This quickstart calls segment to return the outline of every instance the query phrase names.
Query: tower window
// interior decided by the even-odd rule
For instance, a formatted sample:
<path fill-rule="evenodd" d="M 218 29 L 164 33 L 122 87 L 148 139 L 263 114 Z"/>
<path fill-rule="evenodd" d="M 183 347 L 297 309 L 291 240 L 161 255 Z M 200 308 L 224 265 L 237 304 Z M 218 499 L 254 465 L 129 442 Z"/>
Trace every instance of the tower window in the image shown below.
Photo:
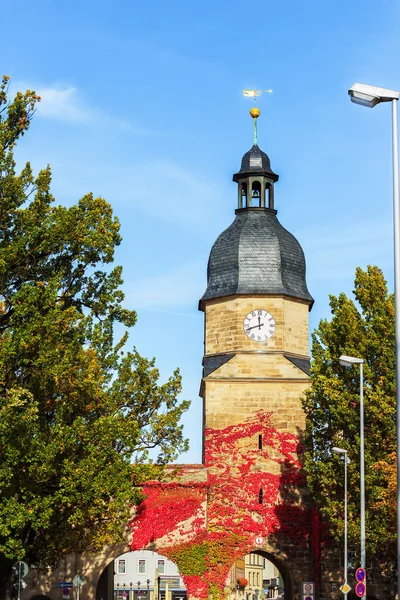
<path fill-rule="evenodd" d="M 242 182 L 240 185 L 240 193 L 239 204 L 239 208 L 247 207 L 247 184 L 246 182 Z"/>
<path fill-rule="evenodd" d="M 261 487 L 259 491 L 258 500 L 259 504 L 262 504 L 263 502 L 263 490 Z"/>
<path fill-rule="evenodd" d="M 261 184 L 259 181 L 255 181 L 252 185 L 252 206 L 260 207 L 261 205 Z"/>
<path fill-rule="evenodd" d="M 259 433 L 258 440 L 258 449 L 260 449 L 261 450 L 263 446 L 262 437 L 261 433 L 260 435 Z"/>

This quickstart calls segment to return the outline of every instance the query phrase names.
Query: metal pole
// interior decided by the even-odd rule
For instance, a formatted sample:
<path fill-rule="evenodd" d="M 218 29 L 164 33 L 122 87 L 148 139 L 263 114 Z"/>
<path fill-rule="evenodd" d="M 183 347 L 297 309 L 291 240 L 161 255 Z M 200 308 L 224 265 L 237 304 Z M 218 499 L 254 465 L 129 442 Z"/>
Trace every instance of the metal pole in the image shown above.
<path fill-rule="evenodd" d="M 21 569 L 22 565 L 21 561 L 18 561 L 18 600 L 22 599 L 21 598 Z"/>
<path fill-rule="evenodd" d="M 394 237 L 395 305 L 395 342 L 396 364 L 396 422 L 397 444 L 397 593 L 399 596 L 400 586 L 400 246 L 399 223 L 400 216 L 399 197 L 399 179 L 398 146 L 398 128 L 397 99 L 392 99 L 392 137 L 393 159 L 393 204 L 394 226 Z"/>
<path fill-rule="evenodd" d="M 347 537 L 347 463 L 348 465 L 347 451 L 344 455 L 345 472 L 344 477 L 344 489 L 345 487 L 344 494 L 344 583 L 347 584 L 348 560 Z M 343 595 L 347 598 L 347 592 Z"/>
<path fill-rule="evenodd" d="M 366 543 L 365 520 L 365 468 L 364 435 L 364 394 L 363 363 L 360 361 L 360 437 L 360 497 L 361 543 L 361 567 L 365 569 L 366 567 Z"/>

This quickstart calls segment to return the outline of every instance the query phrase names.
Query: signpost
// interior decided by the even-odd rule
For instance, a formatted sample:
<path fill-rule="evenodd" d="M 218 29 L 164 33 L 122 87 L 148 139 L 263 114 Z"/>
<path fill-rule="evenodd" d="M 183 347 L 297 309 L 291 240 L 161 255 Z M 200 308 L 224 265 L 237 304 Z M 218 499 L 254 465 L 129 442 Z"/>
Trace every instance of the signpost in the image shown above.
<path fill-rule="evenodd" d="M 352 589 L 350 585 L 346 582 L 340 587 L 340 591 L 345 595 L 347 595 L 351 590 Z"/>
<path fill-rule="evenodd" d="M 355 579 L 356 577 L 357 582 L 362 583 L 365 581 L 366 576 L 366 572 L 364 568 L 360 567 L 361 568 L 358 568 L 355 574 Z"/>
<path fill-rule="evenodd" d="M 23 579 L 27 574 L 29 570 L 28 565 L 22 561 L 18 561 L 13 565 L 12 570 L 13 575 L 16 581 L 15 580 L 14 586 L 17 590 L 18 596 L 18 600 L 20 600 L 21 596 L 21 590 L 25 588 L 27 585 Z"/>
<path fill-rule="evenodd" d="M 366 586 L 365 584 L 360 582 L 360 583 L 357 584 L 355 590 L 356 594 L 358 597 L 362 597 L 366 595 Z"/>
<path fill-rule="evenodd" d="M 366 596 L 366 571 L 363 567 L 359 567 L 361 568 L 358 568 L 355 574 L 356 581 L 358 582 L 356 586 L 355 591 L 358 597 L 362 597 Z"/>
<path fill-rule="evenodd" d="M 302 595 L 301 593 L 302 600 L 314 600 L 314 596 L 315 592 L 314 583 L 312 582 L 303 582 L 302 585 Z"/>
<path fill-rule="evenodd" d="M 73 578 L 73 586 L 77 588 L 77 592 L 76 599 L 79 600 L 80 598 L 80 589 L 82 585 L 86 582 L 85 578 L 82 575 L 78 574 Z"/>

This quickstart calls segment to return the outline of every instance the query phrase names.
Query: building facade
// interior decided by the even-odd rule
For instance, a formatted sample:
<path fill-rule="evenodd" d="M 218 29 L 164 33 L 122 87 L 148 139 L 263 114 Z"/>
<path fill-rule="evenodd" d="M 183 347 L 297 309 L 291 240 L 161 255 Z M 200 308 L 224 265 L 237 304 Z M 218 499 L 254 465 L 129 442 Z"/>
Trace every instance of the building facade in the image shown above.
<path fill-rule="evenodd" d="M 132 552 L 127 552 L 114 559 L 114 600 L 186 600 L 186 590 L 176 564 L 165 557 L 153 551 L 143 550 Z M 168 599 L 164 596 L 167 591 Z"/>

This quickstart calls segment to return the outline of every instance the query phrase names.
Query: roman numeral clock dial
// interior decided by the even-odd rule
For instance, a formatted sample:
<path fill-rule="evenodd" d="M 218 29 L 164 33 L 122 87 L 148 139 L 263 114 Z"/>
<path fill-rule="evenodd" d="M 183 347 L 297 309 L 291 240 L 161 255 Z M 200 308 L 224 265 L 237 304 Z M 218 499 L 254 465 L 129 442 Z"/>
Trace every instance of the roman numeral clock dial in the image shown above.
<path fill-rule="evenodd" d="M 274 317 L 267 311 L 262 309 L 258 309 L 251 312 L 245 317 L 243 326 L 245 334 L 253 341 L 258 342 L 264 342 L 271 338 L 276 329 L 276 323 Z"/>

